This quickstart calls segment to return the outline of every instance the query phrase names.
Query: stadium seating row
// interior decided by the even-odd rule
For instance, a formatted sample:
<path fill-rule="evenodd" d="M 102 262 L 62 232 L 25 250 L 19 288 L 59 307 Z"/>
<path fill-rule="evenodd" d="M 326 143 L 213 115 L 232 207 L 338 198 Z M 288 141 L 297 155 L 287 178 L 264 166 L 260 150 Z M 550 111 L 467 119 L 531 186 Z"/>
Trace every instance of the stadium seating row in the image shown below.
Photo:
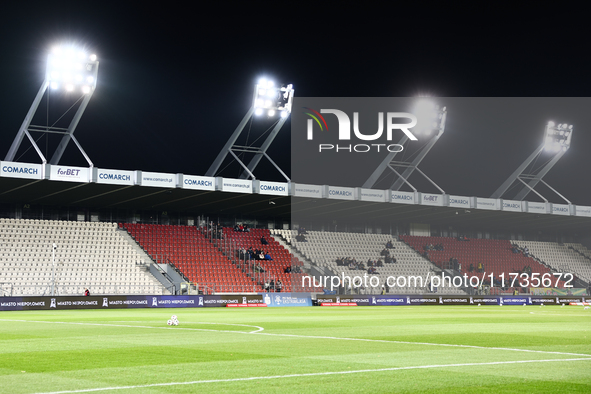
<path fill-rule="evenodd" d="M 3 283 L 3 289 L 9 288 L 11 293 L 2 295 L 34 295 L 47 294 L 55 279 L 55 287 L 58 295 L 73 294 L 82 294 L 85 288 L 89 288 L 92 294 L 168 294 L 167 290 L 147 271 L 143 258 L 117 229 L 117 223 L 51 221 L 1 218 L 0 223 L 0 283 Z M 57 250 L 51 249 L 54 243 Z"/>

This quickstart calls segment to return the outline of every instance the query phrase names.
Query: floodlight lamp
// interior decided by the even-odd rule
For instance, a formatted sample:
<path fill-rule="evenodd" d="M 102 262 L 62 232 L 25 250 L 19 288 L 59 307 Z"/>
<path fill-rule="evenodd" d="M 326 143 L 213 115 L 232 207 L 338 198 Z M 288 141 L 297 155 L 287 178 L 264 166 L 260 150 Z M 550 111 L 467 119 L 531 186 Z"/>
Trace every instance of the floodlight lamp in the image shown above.
<path fill-rule="evenodd" d="M 413 129 L 413 131 L 423 135 L 428 135 L 433 131 L 438 129 L 443 115 L 438 106 L 432 101 L 428 99 L 421 99 L 416 102 L 413 112 L 417 119 L 417 125 Z"/>
<path fill-rule="evenodd" d="M 544 149 L 549 152 L 553 152 L 566 151 L 570 147 L 572 135 L 572 126 L 565 123 L 556 125 L 554 122 L 548 122 L 546 129 L 546 133 L 544 145 Z"/>
<path fill-rule="evenodd" d="M 263 108 L 266 110 L 273 110 L 275 114 L 276 112 L 285 110 L 289 114 L 291 111 L 291 102 L 293 98 L 293 85 L 276 85 L 274 81 L 262 77 L 255 86 L 253 106 L 255 108 Z"/>
<path fill-rule="evenodd" d="M 268 115 L 269 117 L 273 117 L 275 114 L 275 110 L 272 109 L 268 111 Z"/>
<path fill-rule="evenodd" d="M 53 48 L 49 54 L 47 63 L 46 78 L 51 86 L 62 86 L 68 91 L 72 91 L 82 88 L 83 85 L 89 85 L 91 91 L 95 86 L 98 67 L 98 63 L 96 60 L 96 55 L 88 55 L 84 50 L 70 46 L 59 46 Z"/>
<path fill-rule="evenodd" d="M 261 108 L 257 108 L 254 113 L 257 117 L 258 116 L 262 115 L 263 111 Z"/>
<path fill-rule="evenodd" d="M 280 114 L 281 118 L 284 118 L 288 116 L 288 112 L 286 110 L 282 110 Z"/>

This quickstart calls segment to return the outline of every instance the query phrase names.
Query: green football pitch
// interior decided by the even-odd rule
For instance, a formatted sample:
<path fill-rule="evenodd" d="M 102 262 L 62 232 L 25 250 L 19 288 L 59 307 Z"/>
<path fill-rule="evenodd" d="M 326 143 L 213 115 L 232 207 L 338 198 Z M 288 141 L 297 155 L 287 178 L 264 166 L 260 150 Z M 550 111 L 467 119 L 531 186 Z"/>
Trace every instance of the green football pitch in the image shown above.
<path fill-rule="evenodd" d="M 0 312 L 0 393 L 193 393 L 197 392 L 258 393 L 341 393 L 356 392 L 379 393 L 399 392 L 500 393 L 591 393 L 591 310 L 578 306 L 515 307 L 503 306 L 418 306 L 414 307 L 334 307 L 156 309 Z M 165 324 L 174 313 L 181 324 L 172 327 Z"/>

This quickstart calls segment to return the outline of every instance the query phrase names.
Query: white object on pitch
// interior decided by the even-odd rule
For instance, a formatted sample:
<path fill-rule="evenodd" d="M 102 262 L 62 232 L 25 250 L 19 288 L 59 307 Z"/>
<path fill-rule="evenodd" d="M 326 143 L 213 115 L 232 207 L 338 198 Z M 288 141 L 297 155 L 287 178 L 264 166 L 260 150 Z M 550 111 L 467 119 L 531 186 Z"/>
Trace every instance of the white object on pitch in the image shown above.
<path fill-rule="evenodd" d="M 168 326 L 173 325 L 173 321 L 172 320 L 168 320 L 167 323 L 167 325 L 170 325 Z"/>

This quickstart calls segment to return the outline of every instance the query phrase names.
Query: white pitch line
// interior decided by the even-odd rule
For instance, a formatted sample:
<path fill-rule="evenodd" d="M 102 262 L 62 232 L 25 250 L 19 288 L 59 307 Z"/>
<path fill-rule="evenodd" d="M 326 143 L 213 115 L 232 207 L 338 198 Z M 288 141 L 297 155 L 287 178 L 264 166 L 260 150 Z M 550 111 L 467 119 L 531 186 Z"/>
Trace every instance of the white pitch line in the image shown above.
<path fill-rule="evenodd" d="M 217 332 L 237 334 L 259 335 L 285 337 L 289 337 L 311 339 L 322 339 L 351 341 L 370 342 L 398 344 L 435 346 L 467 348 L 487 350 L 498 350 L 520 352 L 548 354 L 591 357 L 591 354 L 563 352 L 535 350 L 528 349 L 497 347 L 489 347 L 472 345 L 452 344 L 437 343 L 417 342 L 390 340 L 338 337 L 289 334 L 270 333 L 257 331 L 253 332 L 226 330 L 205 329 L 181 327 L 160 327 L 148 326 L 93 323 L 71 322 L 43 321 L 22 320 L 0 319 L 0 321 L 26 322 L 31 323 L 67 324 L 78 325 L 117 327 L 154 329 L 196 331 Z"/>
<path fill-rule="evenodd" d="M 276 379 L 281 379 L 297 377 L 307 377 L 333 375 L 352 374 L 378 372 L 384 372 L 405 370 L 443 368 L 456 367 L 497 365 L 514 364 L 539 363 L 548 362 L 583 361 L 591 361 L 591 358 L 577 358 L 573 359 L 558 359 L 536 360 L 502 361 L 497 362 L 475 363 L 445 364 L 386 368 L 346 371 L 341 371 L 297 374 L 284 375 L 264 376 L 224 379 L 202 380 L 183 382 L 178 382 L 158 383 L 142 385 L 119 386 L 74 390 L 56 391 L 51 392 L 35 393 L 38 394 L 63 394 L 93 392 L 157 387 L 214 383 L 249 381 Z"/>
<path fill-rule="evenodd" d="M 198 324 L 202 324 L 230 326 L 251 327 L 257 328 L 257 330 L 249 332 L 250 333 L 254 333 L 262 331 L 264 331 L 264 328 L 254 325 L 237 324 L 227 323 L 204 322 L 197 322 L 187 321 L 183 320 L 182 323 Z M 113 323 L 161 323 L 161 321 L 146 321 L 133 320 L 129 321 L 110 321 Z M 2 320 L 1 318 L 0 321 Z"/>

